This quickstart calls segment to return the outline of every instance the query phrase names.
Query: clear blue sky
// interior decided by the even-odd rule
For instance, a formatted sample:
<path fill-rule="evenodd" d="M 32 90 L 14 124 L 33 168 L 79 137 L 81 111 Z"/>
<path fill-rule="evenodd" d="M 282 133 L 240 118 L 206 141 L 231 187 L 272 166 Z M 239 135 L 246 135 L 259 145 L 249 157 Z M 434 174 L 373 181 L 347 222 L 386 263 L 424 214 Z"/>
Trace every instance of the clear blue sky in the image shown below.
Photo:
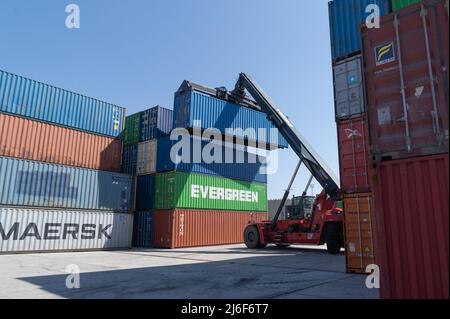
<path fill-rule="evenodd" d="M 222 86 L 232 87 L 239 73 L 245 71 L 253 76 L 315 148 L 333 170 L 338 174 L 338 160 L 336 130 L 334 119 L 331 59 L 329 39 L 327 0 L 74 0 L 70 1 L 52 0 L 29 1 L 21 0 L 0 0 L 0 68 L 6 70 L 127 107 L 129 114 L 157 104 L 173 108 L 173 94 L 185 78 L 213 87 Z M 298 159 L 292 150 L 280 152 L 280 166 L 278 173 L 269 177 L 269 198 L 281 197 Z M 70 30 L 65 27 L 65 6 L 70 3 L 79 4 L 81 11 L 81 29 Z M 302 170 L 293 191 L 300 194 L 309 176 L 306 171 Z M 314 192 L 320 191 L 320 186 L 316 183 Z"/>

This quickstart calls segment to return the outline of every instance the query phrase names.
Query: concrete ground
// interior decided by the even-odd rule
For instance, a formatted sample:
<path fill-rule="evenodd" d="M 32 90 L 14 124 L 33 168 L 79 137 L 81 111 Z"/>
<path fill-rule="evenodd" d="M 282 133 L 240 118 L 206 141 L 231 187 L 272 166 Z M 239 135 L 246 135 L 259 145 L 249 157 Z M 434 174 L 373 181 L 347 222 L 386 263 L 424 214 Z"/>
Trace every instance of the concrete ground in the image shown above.
<path fill-rule="evenodd" d="M 0 255 L 0 298 L 190 298 L 194 299 L 233 298 L 239 299 L 256 298 L 378 298 L 378 290 L 365 288 L 365 276 L 345 273 L 345 257 L 343 253 L 337 256 L 329 255 L 325 250 L 316 248 L 297 246 L 282 250 L 272 247 L 261 250 L 248 250 L 242 245 L 190 248 L 173 250 L 145 249 L 121 251 L 72 252 L 68 253 L 33 254 Z M 66 267 L 71 264 L 80 268 L 80 289 L 70 289 L 66 288 Z"/>

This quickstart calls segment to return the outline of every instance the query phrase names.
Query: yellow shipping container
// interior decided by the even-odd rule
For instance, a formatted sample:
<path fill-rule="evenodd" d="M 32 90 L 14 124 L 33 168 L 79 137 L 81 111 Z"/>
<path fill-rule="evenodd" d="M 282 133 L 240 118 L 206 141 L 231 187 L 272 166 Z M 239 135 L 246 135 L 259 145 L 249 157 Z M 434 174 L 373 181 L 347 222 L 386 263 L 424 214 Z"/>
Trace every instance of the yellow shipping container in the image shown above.
<path fill-rule="evenodd" d="M 374 228 L 372 222 L 372 193 L 356 193 L 344 195 L 344 214 L 345 236 L 346 262 L 346 268 L 347 272 L 360 273 L 366 273 L 366 267 L 371 264 L 375 264 L 374 234 L 373 232 Z"/>

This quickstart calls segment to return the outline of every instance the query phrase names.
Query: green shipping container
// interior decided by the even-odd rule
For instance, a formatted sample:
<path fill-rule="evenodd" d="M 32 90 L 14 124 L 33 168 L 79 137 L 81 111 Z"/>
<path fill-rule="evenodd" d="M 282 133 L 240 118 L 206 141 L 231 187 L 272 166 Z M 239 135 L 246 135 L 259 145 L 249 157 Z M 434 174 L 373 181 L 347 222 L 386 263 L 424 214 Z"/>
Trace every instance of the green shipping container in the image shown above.
<path fill-rule="evenodd" d="M 154 209 L 171 209 L 175 208 L 194 209 L 203 209 L 245 211 L 256 211 L 267 212 L 267 184 L 244 182 L 208 175 L 187 173 L 183 172 L 173 171 L 171 172 L 159 174 L 155 176 L 155 184 Z"/>
<path fill-rule="evenodd" d="M 392 11 L 397 11 L 405 7 L 421 2 L 421 0 L 391 0 Z"/>
<path fill-rule="evenodd" d="M 134 114 L 127 117 L 126 117 L 125 121 L 124 138 L 124 144 L 126 145 L 139 143 L 140 139 L 140 132 L 141 112 Z"/>

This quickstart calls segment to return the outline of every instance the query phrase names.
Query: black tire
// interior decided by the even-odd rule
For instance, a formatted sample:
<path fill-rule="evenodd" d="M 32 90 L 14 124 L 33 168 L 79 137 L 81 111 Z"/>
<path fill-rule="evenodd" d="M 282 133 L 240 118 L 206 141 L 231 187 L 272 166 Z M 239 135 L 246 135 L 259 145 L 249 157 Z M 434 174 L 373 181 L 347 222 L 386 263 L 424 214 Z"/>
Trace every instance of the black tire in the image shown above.
<path fill-rule="evenodd" d="M 245 228 L 244 235 L 244 242 L 247 247 L 251 249 L 262 248 L 260 242 L 259 234 L 258 230 L 256 226 L 248 226 Z"/>
<path fill-rule="evenodd" d="M 327 249 L 328 253 L 335 255 L 339 254 L 341 249 L 339 231 L 338 225 L 336 223 L 332 223 L 327 225 L 326 230 L 326 241 Z"/>

